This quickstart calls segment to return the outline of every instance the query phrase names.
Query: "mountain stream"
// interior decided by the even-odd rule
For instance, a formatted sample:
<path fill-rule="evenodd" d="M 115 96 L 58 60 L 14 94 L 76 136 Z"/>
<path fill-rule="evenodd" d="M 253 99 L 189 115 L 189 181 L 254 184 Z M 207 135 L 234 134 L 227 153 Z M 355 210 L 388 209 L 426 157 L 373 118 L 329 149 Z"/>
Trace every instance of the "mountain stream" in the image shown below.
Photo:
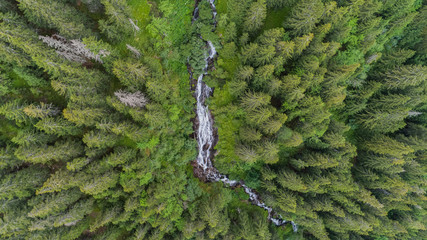
<path fill-rule="evenodd" d="M 222 181 L 226 186 L 233 187 L 243 187 L 245 191 L 249 196 L 250 202 L 255 205 L 264 209 L 268 212 L 268 219 L 278 226 L 282 225 L 288 222 L 279 215 L 274 213 L 271 207 L 266 206 L 260 199 L 259 195 L 255 191 L 244 184 L 243 181 L 231 180 L 225 175 L 218 172 L 218 171 L 213 165 L 212 161 L 215 153 L 214 148 L 216 141 L 216 133 L 213 126 L 214 122 L 213 117 L 205 102 L 207 98 L 213 94 L 213 90 L 203 82 L 203 78 L 208 72 L 209 63 L 212 62 L 217 52 L 212 42 L 207 40 L 207 45 L 209 48 L 209 54 L 205 59 L 205 68 L 203 69 L 203 73 L 198 76 L 195 91 L 195 97 L 197 101 L 195 126 L 198 145 L 198 153 L 197 160 L 192 164 L 197 170 L 197 176 L 205 181 L 215 182 Z M 217 14 L 214 2 L 216 0 L 201 0 L 210 2 L 213 13 L 213 17 L 215 20 Z M 197 20 L 198 14 L 198 8 L 196 7 L 193 17 L 193 22 Z M 295 232 L 297 231 L 298 227 L 293 221 L 290 221 Z M 191 81 L 193 73 L 190 71 Z"/>

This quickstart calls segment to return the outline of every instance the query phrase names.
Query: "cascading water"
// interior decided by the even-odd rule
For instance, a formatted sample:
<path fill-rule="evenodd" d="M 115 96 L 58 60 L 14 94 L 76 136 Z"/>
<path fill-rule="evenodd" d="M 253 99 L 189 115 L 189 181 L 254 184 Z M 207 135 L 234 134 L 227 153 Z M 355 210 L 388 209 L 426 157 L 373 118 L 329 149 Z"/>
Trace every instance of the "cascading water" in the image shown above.
<path fill-rule="evenodd" d="M 287 221 L 283 220 L 279 214 L 276 218 L 271 207 L 266 206 L 260 199 L 258 194 L 248 187 L 241 181 L 231 180 L 225 175 L 219 173 L 212 163 L 213 154 L 213 149 L 215 145 L 215 140 L 213 124 L 213 119 L 207 105 L 205 103 L 206 99 L 212 94 L 212 89 L 203 82 L 203 77 L 207 74 L 209 62 L 212 61 L 216 54 L 216 50 L 211 41 L 207 41 L 207 45 L 209 46 L 209 55 L 205 59 L 205 67 L 202 74 L 198 77 L 195 92 L 197 103 L 196 111 L 198 123 L 197 129 L 198 155 L 195 167 L 199 168 L 200 173 L 199 176 L 204 178 L 208 181 L 216 182 L 221 181 L 228 186 L 233 187 L 241 186 L 249 196 L 251 203 L 268 211 L 268 219 L 278 226 L 285 224 Z M 213 18 L 216 19 L 216 8 L 214 2 L 216 0 L 207 0 L 210 4 L 213 11 Z M 193 22 L 197 20 L 198 12 L 198 8 L 196 8 L 193 17 Z M 291 221 L 292 226 L 294 231 L 297 231 L 297 225 Z M 190 72 L 191 78 L 193 74 Z"/>

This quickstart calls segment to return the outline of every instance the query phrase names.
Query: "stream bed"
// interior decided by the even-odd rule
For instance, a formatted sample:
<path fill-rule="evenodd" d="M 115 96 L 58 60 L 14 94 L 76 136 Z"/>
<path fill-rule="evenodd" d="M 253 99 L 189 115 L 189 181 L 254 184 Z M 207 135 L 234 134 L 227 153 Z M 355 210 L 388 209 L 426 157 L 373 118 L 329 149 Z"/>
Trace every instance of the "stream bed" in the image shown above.
<path fill-rule="evenodd" d="M 264 209 L 268 212 L 268 219 L 272 221 L 275 225 L 280 226 L 288 222 L 279 215 L 274 213 L 272 208 L 265 205 L 261 200 L 258 194 L 252 189 L 245 185 L 243 181 L 231 180 L 225 175 L 220 173 L 213 165 L 213 160 L 215 151 L 214 149 L 217 139 L 216 129 L 213 127 L 214 123 L 214 119 L 206 103 L 206 99 L 210 97 L 213 93 L 213 89 L 206 85 L 203 81 L 204 76 L 208 73 L 209 63 L 213 61 L 217 53 L 215 47 L 211 41 L 207 40 L 206 45 L 209 49 L 205 56 L 205 66 L 202 73 L 198 76 L 195 91 L 195 97 L 197 101 L 196 108 L 195 131 L 196 137 L 198 144 L 198 155 L 196 161 L 193 162 L 194 171 L 196 176 L 200 179 L 206 182 L 222 182 L 229 187 L 243 187 L 245 191 L 249 196 L 250 202 L 255 205 Z M 201 0 L 210 2 L 214 20 L 217 14 L 214 2 L 216 0 Z M 194 11 L 193 22 L 197 21 L 198 15 L 198 8 L 196 7 Z M 289 221 L 292 225 L 294 231 L 296 232 L 298 228 L 294 222 Z M 192 72 L 189 67 L 191 81 L 194 81 Z"/>

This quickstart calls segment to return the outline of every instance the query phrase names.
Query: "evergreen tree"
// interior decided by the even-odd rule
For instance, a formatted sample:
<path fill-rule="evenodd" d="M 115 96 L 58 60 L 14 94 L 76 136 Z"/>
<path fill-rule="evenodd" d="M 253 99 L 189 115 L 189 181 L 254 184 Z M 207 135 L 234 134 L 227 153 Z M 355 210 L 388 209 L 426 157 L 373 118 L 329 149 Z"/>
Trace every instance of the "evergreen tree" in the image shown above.
<path fill-rule="evenodd" d="M 0 184 L 0 190 L 1 188 L 0 196 L 0 200 L 18 198 L 24 198 L 29 197 L 33 195 L 36 188 L 40 186 L 45 180 L 47 175 L 48 169 L 34 166 L 29 168 L 24 168 L 13 173 L 5 174 L 2 178 Z"/>
<path fill-rule="evenodd" d="M 384 83 L 387 89 L 394 89 L 398 88 L 403 89 L 410 86 L 416 86 L 420 84 L 426 77 L 427 71 L 427 67 L 421 66 L 413 66 L 409 65 L 403 66 L 392 70 L 385 73 Z"/>
<path fill-rule="evenodd" d="M 264 0 L 256 0 L 258 1 L 252 3 L 247 13 L 246 18 L 244 23 L 244 27 L 250 32 L 252 32 L 256 31 L 262 26 L 267 14 L 266 1 Z"/>
<path fill-rule="evenodd" d="M 45 194 L 37 196 L 29 201 L 29 203 L 33 208 L 28 214 L 29 217 L 36 218 L 36 217 L 43 218 L 49 215 L 55 215 L 60 212 L 65 210 L 72 204 L 78 200 L 79 200 L 82 194 L 78 189 L 72 189 L 70 190 L 62 191 L 56 194 Z"/>
<path fill-rule="evenodd" d="M 70 38 L 79 39 L 77 38 L 87 37 L 91 35 L 90 27 L 86 27 L 90 22 L 86 16 L 82 14 L 71 6 L 61 1 L 44 0 L 40 1 L 22 0 L 19 3 L 19 8 L 24 12 L 26 17 L 32 22 L 40 27 L 45 27 L 57 29 L 61 35 Z"/>
<path fill-rule="evenodd" d="M 21 160 L 32 163 L 51 163 L 51 161 L 66 161 L 78 156 L 83 153 L 83 149 L 81 144 L 77 142 L 71 141 L 59 141 L 61 142 L 56 142 L 54 146 L 40 145 L 42 146 L 21 146 L 15 151 L 15 155 Z"/>
<path fill-rule="evenodd" d="M 149 75 L 149 70 L 139 62 L 135 61 L 127 60 L 129 61 L 122 61 L 118 60 L 113 63 L 113 72 L 123 85 L 127 86 L 132 89 L 139 90 L 143 87 L 146 79 Z"/>
<path fill-rule="evenodd" d="M 310 1 L 302 1 L 292 8 L 291 16 L 286 20 L 284 24 L 285 28 L 293 29 L 293 35 L 297 36 L 305 34 L 310 33 L 315 26 L 316 23 L 318 23 L 323 14 L 324 10 L 323 3 L 319 0 Z"/>
<path fill-rule="evenodd" d="M 47 117 L 39 121 L 34 125 L 36 128 L 45 132 L 48 134 L 53 134 L 59 136 L 75 135 L 79 135 L 81 133 L 81 129 L 77 128 L 74 124 L 60 117 L 56 118 Z"/>
<path fill-rule="evenodd" d="M 425 6 L 425 2 L 418 0 L 376 0 L 332 1 L 258 0 L 198 1 L 194 4 L 186 1 L 39 0 L 0 0 L 0 239 L 300 239 L 425 239 L 425 160 L 427 156 Z M 197 148 L 194 133 L 204 122 L 193 121 L 195 80 L 200 76 L 208 88 L 202 88 L 208 96 L 203 101 L 213 122 L 212 167 L 207 168 L 208 178 L 195 161 Z M 281 227 L 269 224 L 267 215 L 288 221 Z M 246 194 L 247 186 L 254 190 L 250 197 Z M 231 183 L 220 183 L 226 175 Z"/>
<path fill-rule="evenodd" d="M 127 5 L 126 1 L 121 0 L 117 1 L 105 0 L 100 1 L 104 5 L 105 13 L 109 18 L 106 20 L 100 20 L 99 25 L 102 33 L 106 35 L 110 39 L 114 41 L 119 41 L 123 40 L 131 35 L 135 31 L 139 31 L 139 27 L 135 23 L 130 17 L 130 10 Z"/>

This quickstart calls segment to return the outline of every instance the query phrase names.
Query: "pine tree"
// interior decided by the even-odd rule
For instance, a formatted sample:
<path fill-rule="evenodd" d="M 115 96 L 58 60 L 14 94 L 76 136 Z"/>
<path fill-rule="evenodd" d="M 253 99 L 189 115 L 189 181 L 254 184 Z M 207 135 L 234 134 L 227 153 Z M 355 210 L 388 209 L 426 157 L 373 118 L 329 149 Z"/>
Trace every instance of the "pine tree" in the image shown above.
<path fill-rule="evenodd" d="M 255 92 L 247 92 L 243 98 L 242 97 L 241 103 L 242 107 L 248 111 L 257 109 L 257 108 L 268 105 L 270 102 L 271 98 L 268 94 Z"/>
<path fill-rule="evenodd" d="M 58 170 L 52 174 L 50 176 L 36 192 L 36 194 L 40 194 L 54 192 L 60 192 L 61 190 L 65 190 L 71 188 L 74 175 L 72 172 L 65 169 L 60 169 Z"/>
<path fill-rule="evenodd" d="M 305 152 L 299 159 L 292 159 L 290 163 L 298 169 L 301 169 L 309 167 L 317 167 L 323 169 L 330 168 L 338 166 L 339 162 L 332 156 L 331 155 L 317 152 L 308 152 L 308 150 L 306 154 Z"/>
<path fill-rule="evenodd" d="M 304 49 L 306 49 L 312 40 L 314 36 L 312 33 L 307 34 L 309 35 L 304 35 L 300 37 L 295 38 L 293 41 L 295 44 L 294 50 L 294 54 L 292 55 L 296 56 L 300 55 Z"/>
<path fill-rule="evenodd" d="M 29 217 L 36 218 L 36 217 L 43 218 L 49 215 L 55 215 L 60 212 L 64 211 L 66 209 L 72 204 L 78 200 L 79 200 L 82 194 L 78 189 L 70 189 L 72 190 L 61 191 L 60 193 L 52 194 L 45 194 L 37 196 L 29 201 L 36 203 L 31 205 L 33 208 L 28 214 Z"/>
<path fill-rule="evenodd" d="M 271 86 L 271 82 L 273 77 L 274 71 L 274 65 L 265 65 L 263 66 L 258 68 L 253 79 L 252 84 L 255 89 L 259 90 L 263 90 L 267 92 L 270 86 Z"/>
<path fill-rule="evenodd" d="M 257 129 L 249 127 L 246 126 L 239 129 L 239 135 L 242 140 L 246 142 L 253 142 L 261 140 L 262 136 L 262 132 L 261 134 Z"/>
<path fill-rule="evenodd" d="M 286 114 L 280 113 L 276 113 L 273 117 L 266 121 L 261 127 L 262 130 L 265 134 L 270 135 L 277 133 L 287 119 L 287 118 Z"/>
<path fill-rule="evenodd" d="M 100 227 L 104 226 L 114 221 L 118 216 L 121 210 L 117 207 L 112 207 L 114 208 L 108 208 L 104 209 L 102 213 L 96 218 L 94 222 L 91 223 L 90 228 L 91 231 L 94 231 Z"/>
<path fill-rule="evenodd" d="M 79 135 L 81 133 L 81 129 L 77 128 L 74 124 L 60 117 L 55 118 L 47 117 L 48 118 L 44 118 L 38 122 L 34 125 L 36 128 L 45 132 L 48 134 L 53 134 L 59 136 L 75 135 Z"/>
<path fill-rule="evenodd" d="M 254 110 L 248 112 L 246 118 L 247 122 L 255 126 L 259 126 L 269 119 L 273 114 L 272 110 L 266 107 L 261 107 L 263 108 L 258 108 Z"/>
<path fill-rule="evenodd" d="M 296 1 L 294 0 L 267 0 L 267 6 L 268 8 L 272 8 L 279 9 L 280 8 L 292 6 Z"/>
<path fill-rule="evenodd" d="M 24 123 L 29 120 L 28 116 L 23 111 L 25 107 L 24 103 L 23 105 L 20 100 L 16 99 L 16 100 L 11 101 L 4 104 L 0 106 L 0 114 L 5 116 L 7 119 L 11 120 L 16 121 L 17 124 L 21 124 Z"/>
<path fill-rule="evenodd" d="M 295 47 L 295 43 L 292 41 L 281 41 L 277 43 L 276 48 L 277 52 L 286 60 L 290 59 L 293 55 Z"/>
<path fill-rule="evenodd" d="M 276 50 L 274 46 L 270 45 L 263 45 L 258 48 L 257 55 L 255 55 L 255 57 L 254 61 L 256 65 L 260 66 L 271 63 L 274 58 L 276 54 Z M 274 65 L 271 65 L 273 68 L 274 69 Z"/>
<path fill-rule="evenodd" d="M 285 171 L 280 173 L 277 178 L 277 181 L 282 187 L 287 188 L 293 191 L 306 192 L 307 187 L 300 176 L 297 175 L 294 171 L 290 170 L 289 171 Z"/>
<path fill-rule="evenodd" d="M 391 89 L 403 89 L 410 86 L 416 86 L 426 79 L 427 73 L 427 67 L 423 66 L 411 65 L 405 65 L 389 71 L 384 74 L 385 76 L 384 83 L 386 88 Z"/>
<path fill-rule="evenodd" d="M 379 98 L 371 99 L 370 101 L 370 105 L 369 103 L 368 108 L 373 109 L 380 109 L 397 108 L 405 106 L 411 98 L 410 96 L 406 96 L 401 94 L 391 94 L 389 95 L 381 95 L 377 97 Z"/>
<path fill-rule="evenodd" d="M 264 0 L 256 0 L 258 1 L 252 3 L 248 11 L 245 19 L 244 26 L 249 32 L 253 32 L 258 30 L 263 24 L 267 14 L 266 1 Z"/>
<path fill-rule="evenodd" d="M 104 5 L 106 14 L 109 18 L 105 20 L 100 20 L 99 22 L 100 28 L 102 33 L 106 35 L 109 39 L 117 42 L 123 40 L 131 35 L 134 31 L 138 31 L 139 28 L 130 17 L 130 10 L 125 0 L 114 1 L 108 0 L 101 0 L 101 3 Z"/>
<path fill-rule="evenodd" d="M 81 144 L 77 142 L 73 141 L 57 141 L 54 146 L 48 146 L 44 145 L 40 146 L 26 146 L 28 147 L 21 146 L 16 150 L 15 155 L 20 159 L 27 162 L 32 163 L 50 163 L 53 161 L 66 161 L 78 156 L 83 153 L 83 148 Z"/>
<path fill-rule="evenodd" d="M 115 148 L 114 153 L 111 154 L 106 157 L 106 161 L 108 164 L 112 166 L 116 166 L 120 164 L 123 164 L 135 158 L 136 156 L 136 151 L 133 149 L 129 148 L 117 147 L 119 148 Z"/>
<path fill-rule="evenodd" d="M 54 218 L 53 226 L 55 227 L 66 226 L 72 226 L 83 220 L 87 214 L 91 213 L 94 209 L 94 200 L 92 199 L 82 199 L 76 203 L 65 213 L 59 215 Z"/>
<path fill-rule="evenodd" d="M 260 49 L 257 43 L 250 43 L 242 47 L 241 54 L 241 60 L 243 64 L 247 64 L 254 63 L 258 54 L 260 50 Z M 242 68 L 245 70 L 240 70 L 248 73 L 245 73 L 241 76 L 248 76 L 253 75 L 246 71 L 254 71 L 249 68 L 245 66 L 245 67 Z M 247 78 L 249 77 L 244 77 Z"/>
<path fill-rule="evenodd" d="M 93 126 L 103 117 L 105 113 L 104 109 L 96 108 L 67 108 L 63 110 L 63 114 L 64 118 L 74 123 L 78 126 L 86 125 L 89 126 Z"/>
<path fill-rule="evenodd" d="M 393 157 L 400 158 L 407 154 L 412 153 L 414 150 L 405 144 L 385 135 L 376 135 L 371 138 L 362 145 L 366 148 L 366 149 L 375 153 L 389 155 Z"/>
<path fill-rule="evenodd" d="M 40 118 L 42 119 L 50 116 L 54 116 L 58 114 L 60 111 L 55 107 L 51 104 L 46 104 L 42 102 L 41 102 L 39 106 L 34 106 L 36 105 L 31 104 L 23 109 L 24 113 L 33 118 Z"/>
<path fill-rule="evenodd" d="M 380 133 L 394 132 L 402 128 L 407 124 L 403 121 L 408 115 L 409 112 L 408 109 L 402 109 L 396 108 L 398 109 L 387 110 L 389 109 L 376 110 L 378 109 L 368 109 L 363 113 L 358 116 L 358 122 L 364 127 Z"/>
<path fill-rule="evenodd" d="M 262 143 L 257 145 L 257 152 L 258 152 L 260 156 L 260 160 L 268 164 L 273 164 L 278 162 L 279 160 L 279 149 L 278 145 L 274 143 L 269 141 L 266 141 Z"/>
<path fill-rule="evenodd" d="M 149 104 L 146 106 L 148 111 L 146 112 L 144 116 L 145 118 L 148 122 L 150 126 L 156 127 L 160 127 L 166 123 L 167 119 L 167 114 L 161 105 L 155 104 Z"/>
<path fill-rule="evenodd" d="M 232 81 L 228 83 L 228 90 L 231 95 L 236 98 L 242 96 L 246 90 L 248 86 L 247 82 L 243 81 L 235 80 L 237 81 Z"/>
<path fill-rule="evenodd" d="M 396 49 L 395 51 L 389 52 L 388 52 L 381 57 L 376 65 L 376 68 L 378 68 L 378 71 L 392 70 L 395 67 L 401 65 L 415 54 L 415 51 L 404 49 Z"/>
<path fill-rule="evenodd" d="M 237 75 L 237 77 L 241 80 L 247 81 L 251 79 L 254 73 L 254 68 L 250 66 L 243 66 L 238 70 Z"/>
<path fill-rule="evenodd" d="M 19 0 L 19 7 L 28 19 L 40 27 L 47 27 L 57 29 L 60 34 L 68 38 L 72 38 L 76 39 L 90 36 L 92 33 L 87 26 L 92 24 L 86 16 L 82 14 L 71 6 L 61 1 L 47 0 L 36 1 L 28 0 Z"/>
<path fill-rule="evenodd" d="M 141 90 L 145 83 L 146 78 L 149 77 L 150 72 L 147 67 L 136 61 L 129 60 L 125 61 L 118 60 L 113 63 L 113 68 L 112 70 L 115 76 L 119 79 L 121 83 L 130 88 L 134 88 L 136 90 Z"/>
<path fill-rule="evenodd" d="M 90 159 L 85 157 L 80 157 L 82 158 L 76 158 L 71 161 L 72 162 L 67 162 L 67 166 L 66 166 L 68 170 L 73 171 L 78 171 L 80 170 L 88 164 L 89 164 L 91 160 Z"/>
<path fill-rule="evenodd" d="M 50 47 L 55 48 L 57 54 L 61 56 L 70 61 L 78 62 L 82 64 L 86 62 L 90 59 L 94 60 L 102 64 L 103 62 L 101 58 L 110 55 L 110 52 L 104 49 L 100 49 L 97 54 L 91 51 L 84 43 L 77 39 L 69 40 L 59 35 L 53 35 L 52 37 L 44 36 L 39 36 L 39 40 L 40 39 Z M 95 41 L 91 42 L 95 44 Z"/>
<path fill-rule="evenodd" d="M 57 137 L 40 132 L 35 131 L 32 129 L 25 129 L 21 131 L 19 131 L 17 135 L 11 139 L 11 141 L 19 145 L 27 147 L 37 145 L 41 145 L 49 143 L 55 140 L 56 138 Z"/>
<path fill-rule="evenodd" d="M 6 145 L 5 147 L 0 148 L 0 172 L 5 170 L 6 169 L 14 169 L 18 167 L 18 166 L 22 164 L 22 161 L 17 158 L 16 157 L 14 154 L 15 149 L 10 145 Z"/>
<path fill-rule="evenodd" d="M 235 151 L 237 156 L 243 161 L 250 164 L 254 163 L 259 159 L 259 155 L 257 153 L 253 148 L 243 145 L 240 145 L 236 147 Z"/>
<path fill-rule="evenodd" d="M 303 0 L 305 1 L 298 2 L 298 4 L 292 8 L 291 16 L 286 20 L 284 24 L 285 28 L 292 29 L 293 35 L 298 36 L 310 33 L 315 26 L 318 22 L 324 11 L 323 3 L 319 0 L 312 0 L 314 1 L 307 0 Z"/>
<path fill-rule="evenodd" d="M 23 198 L 29 197 L 33 195 L 36 188 L 40 186 L 45 180 L 47 175 L 48 169 L 35 166 L 31 167 L 24 168 L 15 172 L 4 175 L 0 181 L 0 200 L 18 198 L 18 199 Z"/>
<path fill-rule="evenodd" d="M 85 193 L 91 195 L 95 195 L 100 194 L 113 187 L 117 184 L 119 175 L 115 171 L 111 171 L 100 175 L 96 175 L 92 178 L 86 181 L 81 183 L 80 190 Z M 96 173 L 91 173 L 94 174 Z"/>

